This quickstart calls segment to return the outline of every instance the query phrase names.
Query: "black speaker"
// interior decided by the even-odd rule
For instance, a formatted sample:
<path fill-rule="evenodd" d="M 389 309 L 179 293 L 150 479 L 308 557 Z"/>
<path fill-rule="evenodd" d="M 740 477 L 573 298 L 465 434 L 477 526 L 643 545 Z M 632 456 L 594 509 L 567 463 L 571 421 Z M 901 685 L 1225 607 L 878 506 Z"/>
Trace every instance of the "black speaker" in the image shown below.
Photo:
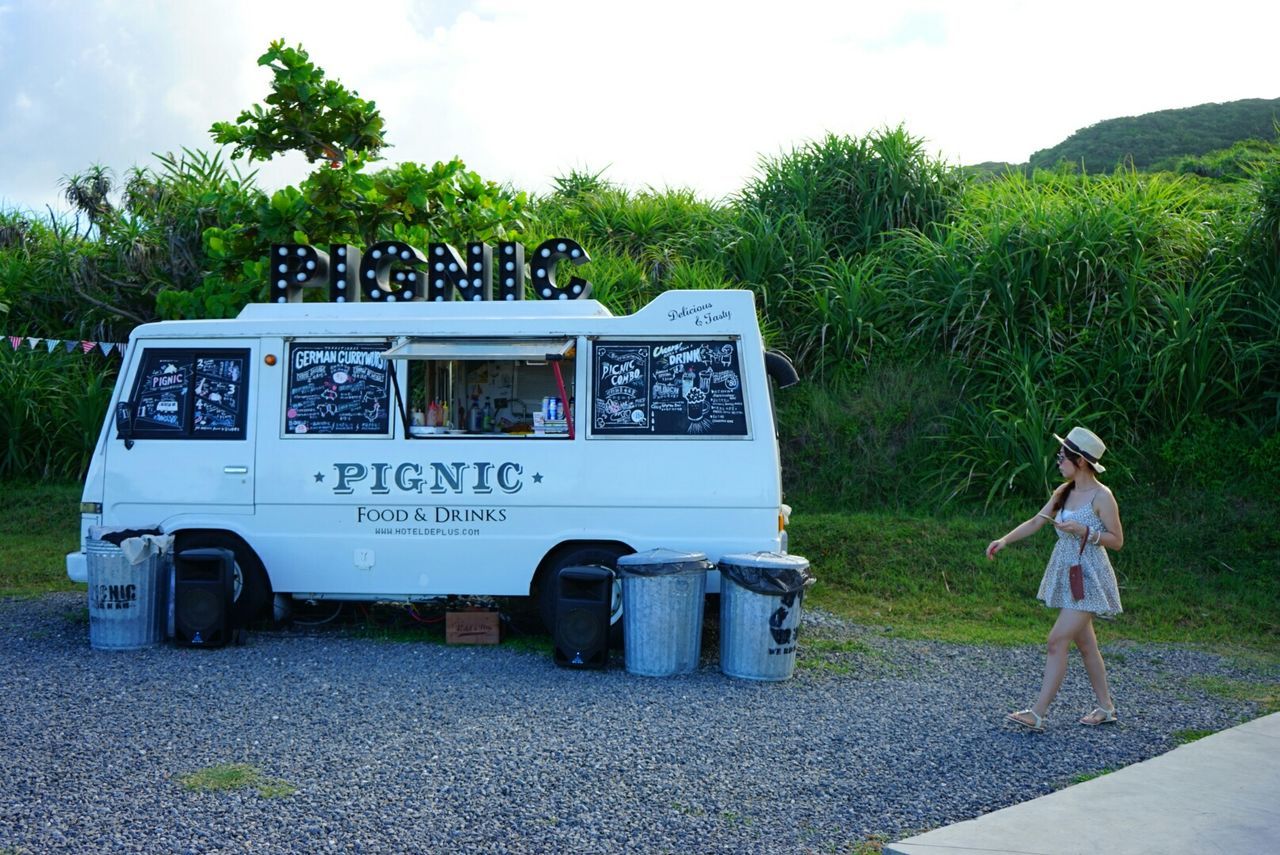
<path fill-rule="evenodd" d="M 174 615 L 175 643 L 185 646 L 220 647 L 232 641 L 236 628 L 232 626 L 230 613 L 234 594 L 234 555 L 231 550 L 216 548 L 194 548 L 181 551 L 174 558 Z"/>
<path fill-rule="evenodd" d="M 614 574 L 610 568 L 599 566 L 570 566 L 559 570 L 556 588 L 555 615 L 555 662 L 559 665 L 572 668 L 604 668 L 607 663 L 610 627 L 610 614 Z"/>

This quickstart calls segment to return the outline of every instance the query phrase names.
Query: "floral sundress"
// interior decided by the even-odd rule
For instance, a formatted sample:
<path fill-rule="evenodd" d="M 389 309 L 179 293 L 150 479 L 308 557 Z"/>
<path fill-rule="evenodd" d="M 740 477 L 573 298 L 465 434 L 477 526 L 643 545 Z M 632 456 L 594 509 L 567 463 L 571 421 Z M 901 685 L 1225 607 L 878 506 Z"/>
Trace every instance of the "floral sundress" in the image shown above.
<path fill-rule="evenodd" d="M 1055 529 L 1058 537 L 1041 582 L 1037 596 L 1047 607 L 1073 609 L 1108 616 L 1123 612 L 1115 573 L 1105 548 L 1100 545 L 1088 544 L 1080 555 L 1080 538 Z M 1106 530 L 1091 503 L 1076 509 L 1058 511 L 1059 522 L 1073 521 L 1089 527 L 1091 539 L 1093 531 Z M 1072 598 L 1069 581 L 1069 567 L 1076 563 L 1082 564 L 1085 598 L 1078 601 Z"/>

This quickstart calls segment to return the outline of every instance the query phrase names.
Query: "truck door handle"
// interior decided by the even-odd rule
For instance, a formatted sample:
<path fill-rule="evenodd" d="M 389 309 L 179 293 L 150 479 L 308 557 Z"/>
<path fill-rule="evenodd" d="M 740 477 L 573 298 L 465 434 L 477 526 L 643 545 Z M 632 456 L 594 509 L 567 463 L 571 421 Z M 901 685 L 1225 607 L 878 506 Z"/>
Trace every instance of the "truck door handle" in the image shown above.
<path fill-rule="evenodd" d="M 248 474 L 249 470 L 248 466 L 224 466 L 223 470 L 225 474 L 240 475 Z"/>

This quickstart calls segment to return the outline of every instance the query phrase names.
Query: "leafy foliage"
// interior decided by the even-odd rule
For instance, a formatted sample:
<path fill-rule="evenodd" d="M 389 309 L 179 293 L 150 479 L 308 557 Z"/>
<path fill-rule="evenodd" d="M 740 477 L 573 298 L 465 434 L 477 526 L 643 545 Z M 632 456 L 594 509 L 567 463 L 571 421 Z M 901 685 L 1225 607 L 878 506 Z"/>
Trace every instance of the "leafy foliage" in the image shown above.
<path fill-rule="evenodd" d="M 355 162 L 313 173 L 296 187 L 285 187 L 268 197 L 259 195 L 245 216 L 230 224 L 206 229 L 203 235 L 207 273 L 200 283 L 188 290 L 173 290 L 159 296 L 158 309 L 163 318 L 233 317 L 246 303 L 266 300 L 268 287 L 266 250 L 272 243 L 353 244 L 363 247 L 391 237 L 422 247 L 438 239 L 458 244 L 471 240 L 498 240 L 523 226 L 526 195 L 485 180 L 456 159 L 427 168 L 410 162 L 369 174 L 360 170 Z"/>
<path fill-rule="evenodd" d="M 87 359 L 79 352 L 68 354 L 60 350 L 48 353 L 23 349 L 14 351 L 0 346 L 0 479 L 20 477 L 55 478 L 78 477 L 83 474 L 97 439 L 114 381 L 114 370 L 97 360 Z"/>
<path fill-rule="evenodd" d="M 1255 139 L 1238 141 L 1226 149 L 1212 151 L 1201 156 L 1185 156 L 1163 160 L 1153 165 L 1152 170 L 1162 170 L 1228 182 L 1242 182 L 1251 180 L 1259 173 L 1280 163 L 1280 143 Z"/>
<path fill-rule="evenodd" d="M 365 169 L 384 147 L 383 121 L 375 106 L 324 75 L 301 47 L 287 48 L 276 40 L 258 62 L 273 70 L 272 90 L 265 100 L 270 109 L 257 105 L 241 113 L 236 123 L 216 123 L 212 130 L 215 141 L 233 145 L 232 159 L 248 154 L 251 160 L 267 160 L 279 153 L 297 149 L 311 161 L 327 160 L 329 168 L 317 169 L 296 187 L 286 187 L 269 196 L 257 195 L 243 217 L 208 227 L 203 233 L 206 273 L 200 282 L 189 289 L 171 289 L 158 296 L 157 309 L 166 318 L 232 317 L 248 302 L 266 299 L 268 279 L 264 250 L 273 243 L 352 244 L 366 246 L 391 237 L 420 247 L 438 239 L 454 243 L 501 238 L 523 227 L 526 195 L 485 180 L 457 158 L 428 167 L 410 162 L 368 173 Z"/>
<path fill-rule="evenodd" d="M 111 170 L 98 167 L 64 180 L 68 198 L 81 206 L 73 220 L 52 218 L 47 222 L 16 221 L 5 229 L 15 233 L 7 250 L 0 247 L 0 292 L 14 308 L 10 315 L 11 329 L 43 336 L 123 340 L 133 326 L 159 318 L 157 303 L 163 293 L 195 289 L 202 281 L 207 264 L 202 243 L 204 230 L 244 219 L 261 193 L 254 187 L 252 174 L 245 176 L 227 166 L 220 156 L 185 149 L 180 155 L 157 155 L 158 169 L 132 169 L 121 191 Z"/>
<path fill-rule="evenodd" d="M 788 492 L 832 506 L 875 504 L 916 507 L 967 495 L 997 503 L 1006 495 L 1042 495 L 1049 485 L 1052 432 L 1081 422 L 1103 434 L 1114 449 L 1108 465 L 1120 479 L 1194 460 L 1263 480 L 1278 469 L 1280 417 L 1280 169 L 1274 146 L 1243 144 L 1176 164 L 1181 176 L 1123 170 L 1090 176 L 1066 163 L 1050 171 L 993 165 L 976 179 L 925 154 L 923 143 L 900 127 L 853 138 L 831 135 L 761 161 L 759 173 L 728 202 L 710 202 L 682 189 L 629 190 L 588 169 L 558 177 L 550 194 L 534 199 L 470 172 L 461 160 L 370 168 L 385 144 L 376 107 L 326 78 L 303 50 L 275 42 L 260 61 L 275 75 L 265 103 L 214 127 L 215 138 L 254 161 L 295 149 L 322 165 L 299 184 L 266 194 L 219 155 L 189 150 L 159 157 L 157 168 L 130 171 L 119 186 L 111 170 L 96 165 L 62 184 L 78 216 L 44 222 L 0 212 L 0 313 L 12 334 L 121 340 L 134 324 L 160 317 L 229 317 L 267 293 L 266 250 L 274 242 L 370 244 L 392 238 L 412 244 L 574 236 L 589 249 L 594 296 L 615 312 L 632 312 L 666 289 L 741 288 L 754 292 L 767 344 L 790 353 L 810 388 L 778 398 Z M 111 377 L 89 360 L 45 370 L 25 353 L 0 364 L 5 446 L 0 474 L 75 474 L 96 429 Z"/>
<path fill-rule="evenodd" d="M 1238 225 L 1224 218 L 1206 217 L 1195 186 L 1184 181 L 1124 172 L 1101 179 L 1042 174 L 1029 181 L 1016 175 L 972 189 L 966 209 L 935 239 L 904 232 L 888 250 L 897 256 L 893 287 L 913 306 L 905 334 L 945 355 L 965 393 L 947 435 L 945 459 L 938 464 L 949 495 L 982 484 L 989 500 L 1007 490 L 1040 492 L 1048 488 L 1049 426 L 1085 423 L 1114 442 L 1133 444 L 1154 432 L 1179 431 L 1196 416 L 1268 417 L 1258 405 L 1276 380 L 1256 357 L 1258 331 L 1243 322 L 1251 310 L 1233 244 L 1239 240 Z"/>
<path fill-rule="evenodd" d="M 781 157 L 762 159 L 759 175 L 752 179 L 739 197 L 741 207 L 759 212 L 773 222 L 803 221 L 816 236 L 826 257 L 852 257 L 867 252 L 895 230 L 905 228 L 924 229 L 944 219 L 959 197 L 962 184 L 959 173 L 925 154 L 923 142 L 900 127 L 874 132 L 861 139 L 828 135 L 823 140 L 802 146 Z"/>
<path fill-rule="evenodd" d="M 336 169 L 353 157 L 358 164 L 374 158 L 386 144 L 383 135 L 384 121 L 373 102 L 363 100 L 336 81 L 325 79 L 323 70 L 310 61 L 309 55 L 301 46 L 290 48 L 277 39 L 258 60 L 258 65 L 269 67 L 273 73 L 272 92 L 265 98 L 268 108 L 256 105 L 242 112 L 234 122 L 216 122 L 210 130 L 215 142 L 233 146 L 232 159 L 248 155 L 250 160 L 270 160 L 274 155 L 298 150 L 312 163 L 325 159 Z"/>

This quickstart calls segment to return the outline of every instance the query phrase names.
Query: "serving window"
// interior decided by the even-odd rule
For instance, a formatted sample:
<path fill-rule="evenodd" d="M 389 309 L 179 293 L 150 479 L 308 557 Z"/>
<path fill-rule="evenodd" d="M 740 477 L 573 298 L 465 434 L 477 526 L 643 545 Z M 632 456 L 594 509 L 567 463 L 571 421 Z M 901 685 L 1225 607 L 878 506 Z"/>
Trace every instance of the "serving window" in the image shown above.
<path fill-rule="evenodd" d="M 572 339 L 464 340 L 409 339 L 384 353 L 389 361 L 405 360 L 407 382 L 401 391 L 407 436 L 414 438 L 456 437 L 461 436 L 500 438 L 573 438 L 572 409 L 574 401 L 575 347 Z"/>

